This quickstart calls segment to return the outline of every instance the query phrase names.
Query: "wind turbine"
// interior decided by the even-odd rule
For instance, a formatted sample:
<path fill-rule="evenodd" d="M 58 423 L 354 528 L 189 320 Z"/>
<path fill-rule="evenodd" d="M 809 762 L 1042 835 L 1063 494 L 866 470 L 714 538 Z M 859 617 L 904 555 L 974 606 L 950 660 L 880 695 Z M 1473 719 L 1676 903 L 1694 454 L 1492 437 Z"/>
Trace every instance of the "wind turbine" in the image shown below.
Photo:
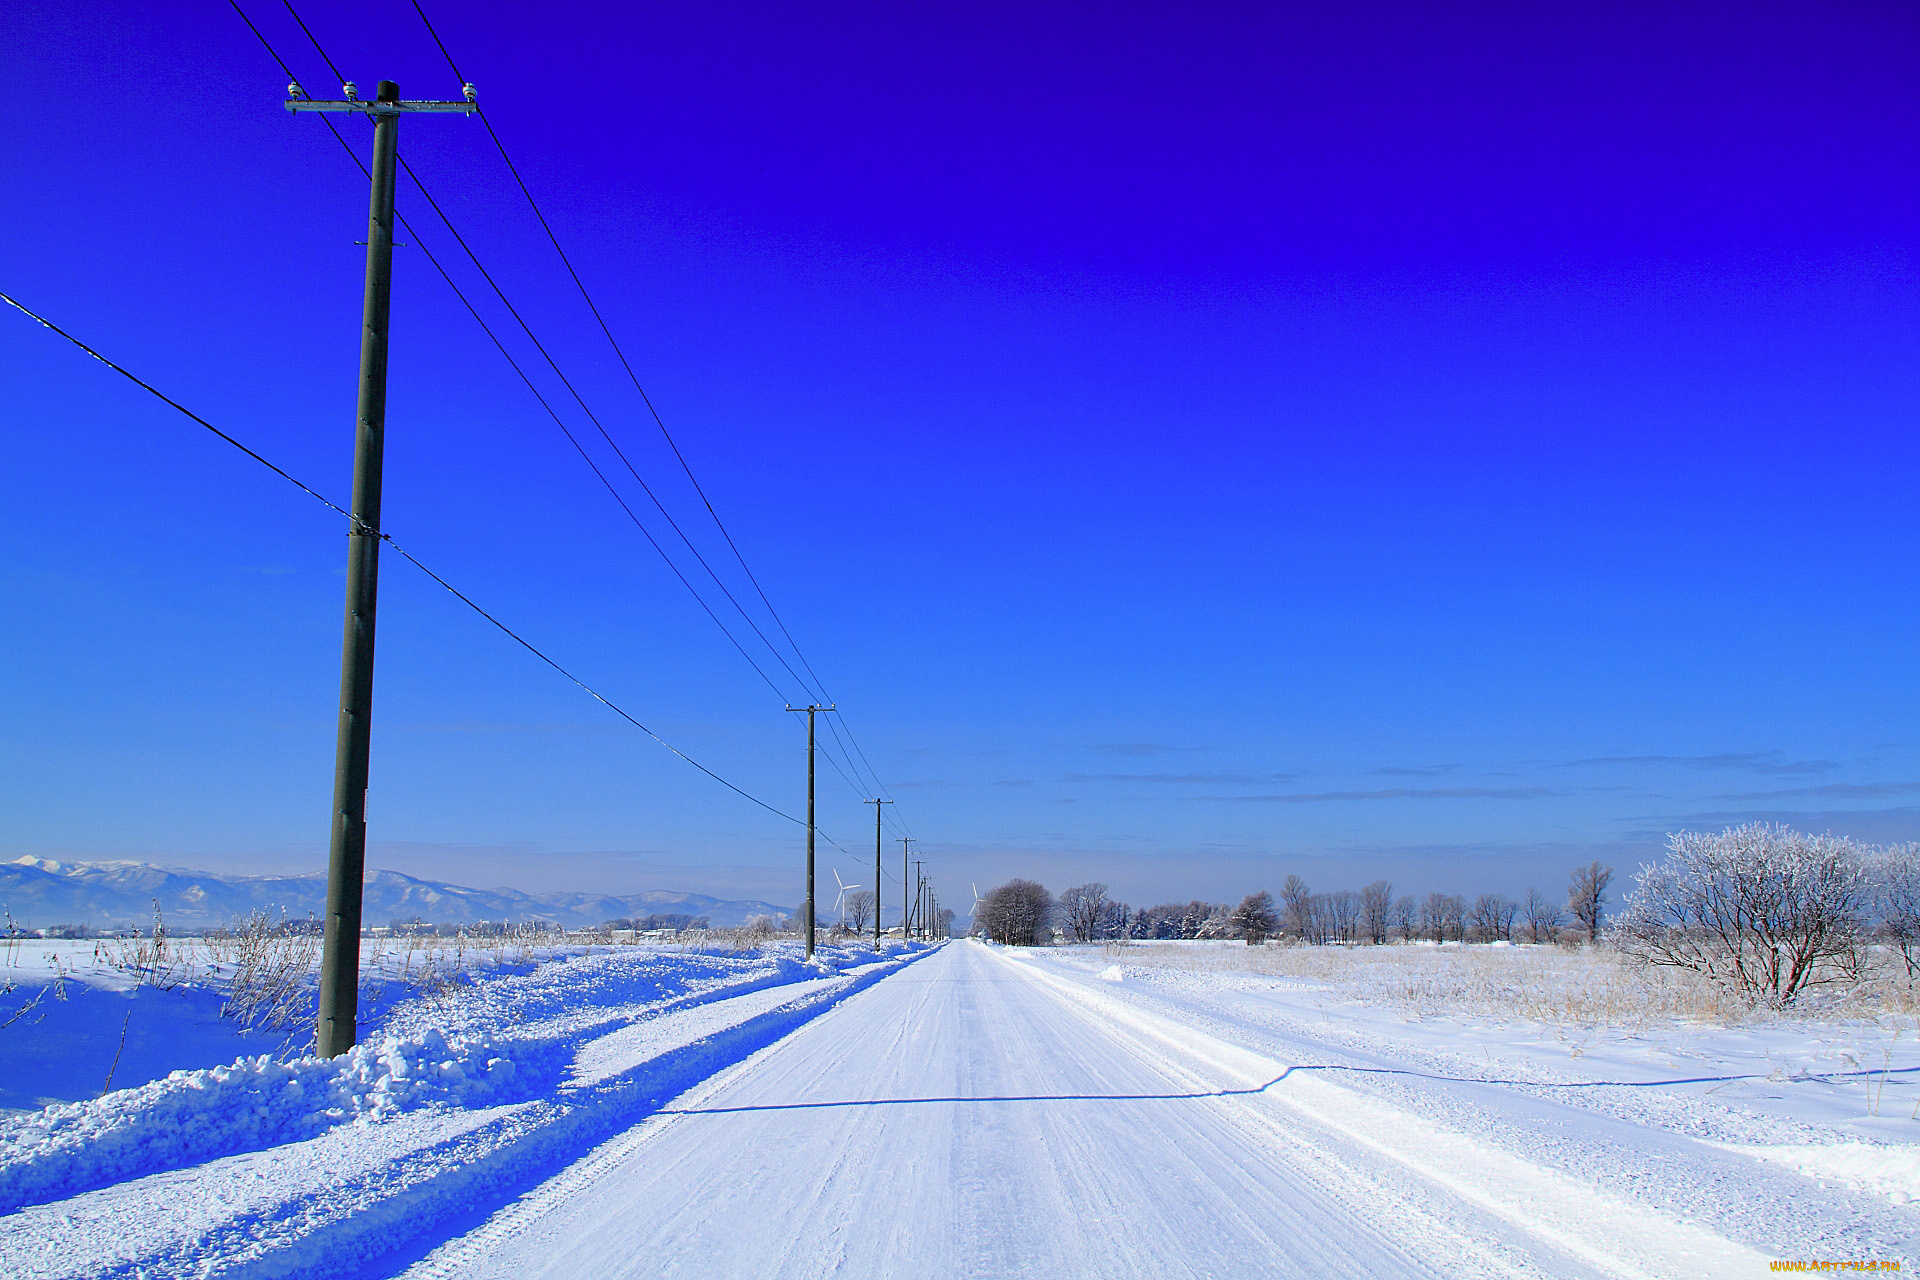
<path fill-rule="evenodd" d="M 836 867 L 833 872 L 839 888 L 836 896 L 835 911 L 839 928 L 844 929 L 845 921 L 843 906 L 844 897 L 850 890 L 859 886 L 851 886 L 842 881 Z"/>

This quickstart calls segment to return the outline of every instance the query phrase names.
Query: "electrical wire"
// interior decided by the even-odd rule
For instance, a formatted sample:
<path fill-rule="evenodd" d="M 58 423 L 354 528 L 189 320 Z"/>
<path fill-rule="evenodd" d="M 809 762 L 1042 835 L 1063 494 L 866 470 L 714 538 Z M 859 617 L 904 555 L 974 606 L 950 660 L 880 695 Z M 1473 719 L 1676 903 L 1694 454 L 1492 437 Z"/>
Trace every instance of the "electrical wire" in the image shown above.
<path fill-rule="evenodd" d="M 471 247 L 453 224 L 440 204 L 403 155 L 398 162 L 500 301 L 591 421 L 609 446 L 757 637 L 776 658 L 795 681 L 812 696 L 820 696 L 825 701 L 823 693 L 816 695 L 815 689 L 825 690 L 808 661 L 774 608 L 693 474 L 689 465 L 638 380 L 637 377 L 489 121 L 481 110 L 478 114 L 533 211 L 603 331 L 700 498 L 794 652 L 810 675 L 814 677 L 813 687 L 789 664 L 779 650 L 762 631 L 665 507 L 567 377 L 530 326 L 482 263 Z M 507 361 L 592 471 L 676 576 L 695 598 L 710 618 L 775 694 L 785 698 L 778 686 L 750 655 L 653 536 L 452 278 L 442 263 L 423 242 L 404 215 L 395 214 L 401 224 L 502 356 Z M 237 0 L 229 0 L 236 13 L 263 47 L 287 75 L 290 82 L 298 83 L 298 78 L 285 61 L 237 3 Z M 289 14 L 336 78 L 344 78 L 338 66 L 334 63 L 308 25 L 304 22 L 290 0 L 281 0 Z M 367 176 L 367 168 L 331 121 L 322 116 L 324 122 L 363 176 Z M 415 9 L 456 76 L 461 74 L 430 22 L 415 0 Z M 843 769 L 830 750 L 825 752 L 829 762 L 856 794 L 864 798 L 865 788 Z M 864 751 L 853 737 L 851 727 L 845 726 L 849 742 L 851 740 L 877 787 L 889 799 L 891 797 L 867 760 Z M 847 767 L 857 773 L 853 755 L 847 751 L 844 743 L 839 744 L 842 754 L 846 756 Z M 816 834 L 846 854 L 847 851 L 828 835 L 815 828 Z M 905 830 L 904 820 L 892 814 L 894 829 Z M 829 720 L 836 742 L 839 742 L 839 733 Z"/>
<path fill-rule="evenodd" d="M 831 702 L 820 679 L 758 581 L 691 468 L 590 293 L 487 116 L 484 108 L 476 104 L 476 112 L 510 173 L 640 397 L 700 499 L 761 600 L 820 691 L 820 701 Z M 410 2 L 456 78 L 464 85 L 468 82 L 417 0 Z"/>
<path fill-rule="evenodd" d="M 396 214 L 398 220 L 465 307 L 607 491 L 698 604 L 777 697 L 787 697 L 720 618 L 632 508 L 540 391 L 403 215 Z M 767 639 L 649 487 L 464 238 L 404 156 L 398 162 L 498 298 L 670 526 L 762 642 L 804 689 L 806 684 Z M 334 76 L 344 76 L 289 0 L 281 0 L 284 7 Z M 299 79 L 240 8 L 236 0 L 229 2 L 294 83 Z M 329 119 L 323 121 L 366 177 L 366 167 Z"/>
<path fill-rule="evenodd" d="M 812 677 L 819 694 L 819 701 L 830 703 L 834 701 L 828 694 L 822 681 L 767 595 L 698 479 L 641 382 L 601 311 L 558 239 L 557 234 L 544 214 L 482 106 L 476 105 L 476 112 L 515 182 L 619 361 L 717 528 L 759 597 L 802 665 Z M 464 86 L 468 81 L 418 0 L 409 1 L 455 77 Z M 845 725 L 846 731 L 881 796 L 892 798 L 854 736 L 850 725 Z M 798 681 L 799 675 L 788 665 L 787 669 Z"/>
<path fill-rule="evenodd" d="M 470 609 L 586 693 L 685 762 L 757 806 L 803 827 L 807 823 L 759 799 L 689 756 L 562 666 L 554 659 L 504 623 L 419 560 L 385 532 L 375 528 L 284 470 L 250 447 L 11 296 L 0 291 L 0 300 L 65 340 L 94 359 L 185 416 L 331 510 L 347 517 L 354 526 L 383 542 Z"/>
<path fill-rule="evenodd" d="M 537 350 L 639 486 L 696 560 L 767 648 L 811 698 L 816 694 L 771 643 L 707 561 L 634 466 L 606 428 L 559 366 L 557 362 L 501 288 L 490 272 L 486 268 L 404 156 L 399 156 L 399 163 L 446 228 Z"/>

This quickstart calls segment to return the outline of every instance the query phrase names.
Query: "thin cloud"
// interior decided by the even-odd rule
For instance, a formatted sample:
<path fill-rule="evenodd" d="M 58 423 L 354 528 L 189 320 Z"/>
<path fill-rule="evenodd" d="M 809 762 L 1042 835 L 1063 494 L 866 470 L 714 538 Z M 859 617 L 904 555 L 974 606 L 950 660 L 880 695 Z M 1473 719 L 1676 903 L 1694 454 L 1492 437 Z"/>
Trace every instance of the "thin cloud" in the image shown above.
<path fill-rule="evenodd" d="M 1667 833 L 1681 829 L 1715 828 L 1757 822 L 1781 823 L 1804 831 L 1829 831 L 1871 841 L 1911 840 L 1920 837 L 1920 807 L 1908 806 L 1872 809 L 1796 811 L 1779 809 L 1736 809 L 1665 815 L 1645 815 L 1635 820 L 1660 823 L 1659 828 L 1647 828 L 1643 834 L 1664 839 Z"/>
<path fill-rule="evenodd" d="M 1726 753 L 1693 756 L 1677 755 L 1629 755 L 1590 757 L 1572 761 L 1549 764 L 1553 768 L 1571 768 L 1595 766 L 1675 765 L 1704 770 L 1737 770 L 1769 775 L 1806 775 L 1830 772 L 1840 766 L 1832 760 L 1788 760 L 1780 750 L 1762 752 Z"/>
<path fill-rule="evenodd" d="M 1129 757 L 1144 757 L 1184 751 L 1205 750 L 1201 747 L 1184 747 L 1168 744 L 1145 742 L 1132 743 L 1092 744 L 1085 749 L 1105 754 Z"/>
<path fill-rule="evenodd" d="M 1077 774 L 1067 775 L 1060 780 L 1067 783 L 1121 783 L 1233 785 L 1246 786 L 1271 785 L 1288 781 L 1299 775 L 1284 773 L 1254 774 L 1234 772 L 1190 772 L 1186 773 L 1133 773 Z"/>
<path fill-rule="evenodd" d="M 1563 791 L 1545 787 L 1499 788 L 1405 788 L 1239 796 L 1204 796 L 1196 799 L 1212 801 L 1304 804 L 1343 801 L 1479 799 L 1522 800 L 1568 794 Z"/>
<path fill-rule="evenodd" d="M 1370 776 L 1399 777 L 1435 777 L 1460 769 L 1459 764 L 1441 764 L 1429 766 L 1385 766 L 1376 768 L 1369 771 Z"/>
<path fill-rule="evenodd" d="M 1726 801 L 1748 801 L 1803 798 L 1878 799 L 1912 794 L 1920 791 L 1920 782 L 1901 783 L 1836 783 L 1810 787 L 1715 795 L 1711 799 Z"/>

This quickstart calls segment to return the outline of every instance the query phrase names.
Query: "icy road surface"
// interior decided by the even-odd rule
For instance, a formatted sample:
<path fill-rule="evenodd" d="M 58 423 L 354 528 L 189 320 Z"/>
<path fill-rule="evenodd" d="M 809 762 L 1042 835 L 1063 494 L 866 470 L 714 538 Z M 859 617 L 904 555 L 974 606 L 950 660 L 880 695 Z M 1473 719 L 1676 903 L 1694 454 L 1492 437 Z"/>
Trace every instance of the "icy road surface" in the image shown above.
<path fill-rule="evenodd" d="M 1824 1193 L 1814 1181 L 1735 1151 L 1513 1089 L 1381 1068 L 1351 1050 L 1201 1029 L 1205 1020 L 1035 957 L 959 942 L 880 981 L 702 1084 L 438 1247 L 420 1244 L 410 1277 L 819 1276 L 1224 1276 L 1745 1276 L 1769 1274 L 1769 1259 L 1820 1256 L 1792 1250 L 1822 1239 L 1855 1259 L 1861 1246 L 1905 1254 L 1914 1220 L 1907 1208 Z"/>

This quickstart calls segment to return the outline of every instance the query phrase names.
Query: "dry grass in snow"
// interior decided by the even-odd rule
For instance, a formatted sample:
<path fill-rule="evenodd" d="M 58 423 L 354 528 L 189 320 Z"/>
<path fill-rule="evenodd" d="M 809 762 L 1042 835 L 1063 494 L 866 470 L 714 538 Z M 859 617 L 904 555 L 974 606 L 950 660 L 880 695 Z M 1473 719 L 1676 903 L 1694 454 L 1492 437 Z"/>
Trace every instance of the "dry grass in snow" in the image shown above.
<path fill-rule="evenodd" d="M 1522 1021 L 1562 1027 L 1633 1028 L 1679 1020 L 1731 1027 L 1781 1016 L 1749 1004 L 1734 991 L 1686 971 L 1640 965 L 1602 947 L 1446 945 L 1330 946 L 1131 942 L 1106 944 L 1107 955 L 1126 966 L 1197 973 L 1237 974 L 1301 980 L 1366 1003 L 1388 1006 L 1408 1017 L 1461 1016 L 1501 1022 Z M 1897 958 L 1878 957 L 1859 983 L 1811 990 L 1789 1010 L 1795 1022 L 1909 1018 L 1920 1012 L 1920 990 L 1907 981 Z"/>

